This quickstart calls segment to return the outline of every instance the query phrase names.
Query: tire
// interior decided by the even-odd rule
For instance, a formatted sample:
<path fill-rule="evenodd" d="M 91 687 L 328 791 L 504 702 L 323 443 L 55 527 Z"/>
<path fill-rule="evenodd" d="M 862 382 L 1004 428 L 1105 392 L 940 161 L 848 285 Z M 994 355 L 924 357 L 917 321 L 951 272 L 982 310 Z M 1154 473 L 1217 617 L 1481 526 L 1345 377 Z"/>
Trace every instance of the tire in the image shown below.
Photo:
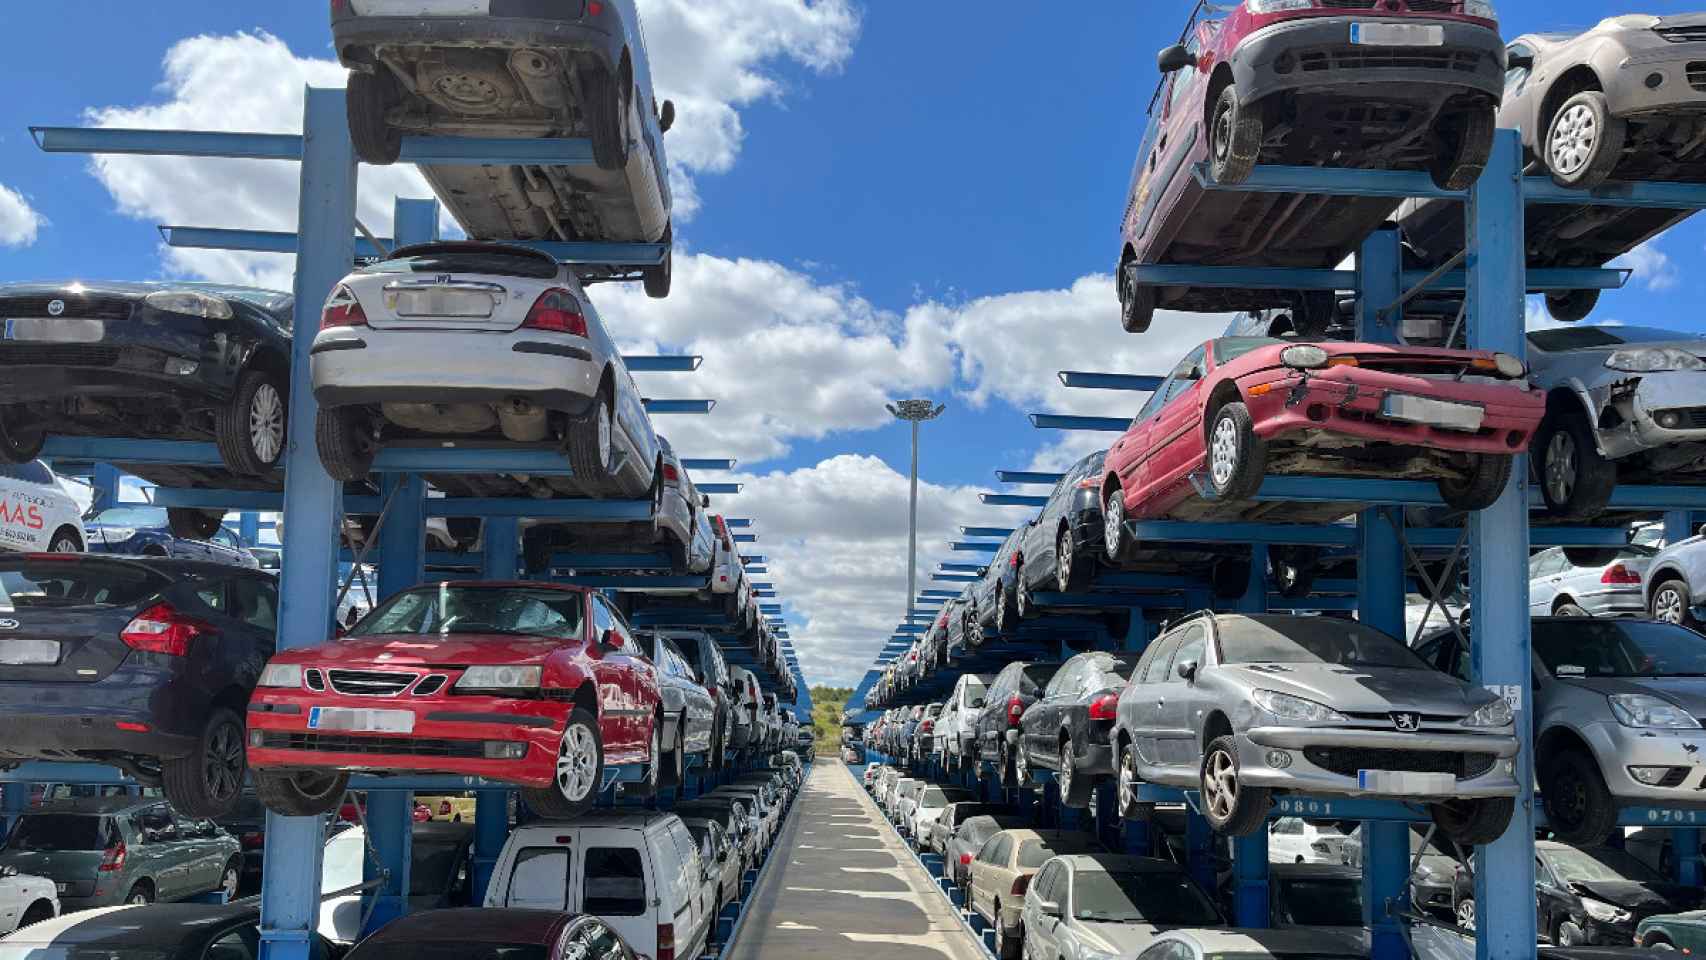
<path fill-rule="evenodd" d="M 1128 744 L 1121 750 L 1118 769 L 1116 802 L 1119 817 L 1123 820 L 1146 822 L 1153 817 L 1153 804 L 1138 800 L 1137 787 L 1140 783 L 1137 773 L 1135 748 Z"/>
<path fill-rule="evenodd" d="M 46 431 L 38 427 L 20 425 L 19 420 L 24 408 L 19 406 L 0 406 L 0 462 L 16 464 L 28 463 L 38 457 L 46 441 Z"/>
<path fill-rule="evenodd" d="M 56 530 L 48 546 L 48 552 L 55 553 L 77 553 L 84 551 L 84 545 L 75 530 L 69 526 L 64 526 Z"/>
<path fill-rule="evenodd" d="M 1092 789 L 1094 785 L 1088 777 L 1080 775 L 1075 771 L 1073 759 L 1074 753 L 1069 739 L 1062 747 L 1060 762 L 1061 766 L 1057 777 L 1062 805 L 1076 809 L 1086 808 L 1089 804 Z"/>
<path fill-rule="evenodd" d="M 1601 291 L 1594 289 L 1578 289 L 1575 290 L 1546 292 L 1545 302 L 1548 313 L 1555 320 L 1561 322 L 1575 322 L 1588 318 L 1601 296 Z"/>
<path fill-rule="evenodd" d="M 354 72 L 350 74 L 346 91 L 346 112 L 349 131 L 355 154 L 360 161 L 372 165 L 388 165 L 396 162 L 400 154 L 401 132 L 389 124 L 387 117 L 388 111 L 402 101 L 401 87 L 388 67 L 380 63 L 372 73 Z"/>
<path fill-rule="evenodd" d="M 660 771 L 659 785 L 665 787 L 678 787 L 685 782 L 686 758 L 683 727 L 686 721 L 684 716 L 678 723 L 678 727 L 673 742 L 673 748 L 668 752 L 669 764 Z"/>
<path fill-rule="evenodd" d="M 1020 947 L 1023 941 L 1022 932 L 1017 939 L 1007 933 L 1006 929 L 1000 918 L 999 902 L 994 911 L 995 922 L 993 925 L 995 929 L 995 952 L 998 960 L 1018 960 Z"/>
<path fill-rule="evenodd" d="M 566 450 L 575 482 L 584 488 L 603 489 L 614 481 L 613 466 L 614 412 L 612 399 L 607 391 L 601 391 L 590 410 L 585 414 L 572 420 L 569 425 L 566 438 Z"/>
<path fill-rule="evenodd" d="M 293 773 L 252 770 L 257 796 L 268 809 L 283 816 L 313 816 L 335 812 L 342 803 L 349 778 L 348 772 L 298 771 Z"/>
<path fill-rule="evenodd" d="M 1125 332 L 1135 334 L 1144 333 L 1151 326 L 1156 306 L 1156 295 L 1154 287 L 1137 283 L 1132 277 L 1132 269 L 1137 264 L 1134 259 L 1121 265 L 1119 291 L 1121 327 Z"/>
<path fill-rule="evenodd" d="M 1008 600 L 1007 591 L 998 586 L 996 617 L 996 629 L 998 633 L 1005 634 L 1015 623 L 1017 616 L 1012 610 L 1013 603 Z"/>
<path fill-rule="evenodd" d="M 666 225 L 666 229 L 660 242 L 665 245 L 664 258 L 660 264 L 642 267 L 643 288 L 648 297 L 655 299 L 662 299 L 668 297 L 672 283 L 673 246 L 672 239 L 672 225 Z"/>
<path fill-rule="evenodd" d="M 1664 934 L 1651 933 L 1640 945 L 1646 949 L 1668 951 L 1675 951 L 1677 946 Z"/>
<path fill-rule="evenodd" d="M 1592 426 L 1579 404 L 1549 412 L 1536 434 L 1532 447 L 1538 482 L 1549 514 L 1560 518 L 1585 521 L 1598 517 L 1608 505 L 1616 485 L 1617 471 L 1615 464 L 1598 451 Z"/>
<path fill-rule="evenodd" d="M 131 905 L 146 905 L 154 902 L 155 892 L 151 884 L 145 881 L 138 881 L 127 892 L 124 903 Z"/>
<path fill-rule="evenodd" d="M 1474 184 L 1482 174 L 1491 151 L 1496 123 L 1496 109 L 1493 104 L 1478 100 L 1441 115 L 1442 123 L 1435 128 L 1435 148 L 1429 171 L 1434 184 L 1444 190 L 1464 190 Z"/>
<path fill-rule="evenodd" d="M 1555 604 L 1552 615 L 1563 617 L 1587 617 L 1592 616 L 1586 609 L 1571 601 L 1564 601 Z"/>
<path fill-rule="evenodd" d="M 1034 619 L 1040 615 L 1033 598 L 1026 576 L 1021 568 L 1016 574 L 1015 601 L 1015 608 L 1020 621 Z"/>
<path fill-rule="evenodd" d="M 570 714 L 559 742 L 556 774 L 551 785 L 540 788 L 525 788 L 520 792 L 528 807 L 542 819 L 557 820 L 572 819 L 592 808 L 600 792 L 604 770 L 604 756 L 601 738 L 596 718 L 583 708 L 576 707 Z"/>
<path fill-rule="evenodd" d="M 656 795 L 663 780 L 661 732 L 663 727 L 661 714 L 654 717 L 652 732 L 650 738 L 646 778 L 638 784 L 632 783 L 625 786 L 624 790 L 628 796 L 651 797 Z"/>
<path fill-rule="evenodd" d="M 373 439 L 360 420 L 359 412 L 353 408 L 322 408 L 316 413 L 315 440 L 317 452 L 323 467 L 331 478 L 340 482 L 364 481 L 371 471 L 376 449 Z"/>
<path fill-rule="evenodd" d="M 1103 505 L 1103 548 L 1106 559 L 1113 564 L 1119 564 L 1131 550 L 1125 528 L 1125 510 L 1122 488 L 1115 487 L 1106 494 Z"/>
<path fill-rule="evenodd" d="M 1611 114 L 1605 94 L 1597 90 L 1583 90 L 1564 101 L 1548 123 L 1542 155 L 1542 160 L 1555 183 L 1568 188 L 1589 190 L 1602 184 L 1610 175 L 1620 159 L 1627 134 L 1626 121 Z"/>
<path fill-rule="evenodd" d="M 996 773 L 997 783 L 1004 788 L 1010 788 L 1016 786 L 1016 780 L 1015 759 L 1012 753 L 1004 743 L 997 746 Z"/>
<path fill-rule="evenodd" d="M 1310 594 L 1319 569 L 1320 549 L 1304 546 L 1289 547 L 1276 546 L 1269 549 L 1270 579 L 1277 594 L 1288 599 L 1298 599 L 1306 597 Z"/>
<path fill-rule="evenodd" d="M 713 771 L 719 772 L 723 770 L 727 762 L 726 724 L 723 718 L 719 717 L 714 725 L 712 737 L 712 749 L 710 759 L 710 764 Z"/>
<path fill-rule="evenodd" d="M 1204 753 L 1199 775 L 1199 783 L 1202 793 L 1202 811 L 1210 826 L 1217 833 L 1234 837 L 1250 835 L 1264 827 L 1270 804 L 1269 789 L 1241 785 L 1238 781 L 1238 761 L 1234 736 L 1224 734 L 1210 742 Z"/>
<path fill-rule="evenodd" d="M 240 376 L 230 402 L 217 410 L 216 423 L 217 446 L 224 464 L 234 472 L 246 475 L 261 475 L 273 470 L 282 458 L 287 442 L 288 393 L 284 384 L 271 372 L 251 368 Z"/>
<path fill-rule="evenodd" d="M 1214 105 L 1210 129 L 1209 158 L 1211 174 L 1217 184 L 1234 185 L 1244 182 L 1252 173 L 1258 158 L 1263 137 L 1263 121 L 1258 107 L 1240 105 L 1235 84 L 1228 84 L 1220 93 Z"/>
<path fill-rule="evenodd" d="M 1648 603 L 1648 609 L 1654 619 L 1691 628 L 1699 626 L 1700 622 L 1694 615 L 1694 595 L 1688 588 L 1688 581 L 1679 579 L 1663 580 L 1653 591 L 1653 597 Z"/>
<path fill-rule="evenodd" d="M 173 535 L 182 539 L 199 540 L 209 539 L 222 527 L 225 513 L 191 508 L 167 508 L 168 528 Z"/>
<path fill-rule="evenodd" d="M 1253 431 L 1253 421 L 1244 403 L 1233 400 L 1216 411 L 1208 432 L 1207 464 L 1211 486 L 1218 498 L 1228 500 L 1245 500 L 1255 495 L 1265 475 L 1267 459 L 1266 443 Z"/>
<path fill-rule="evenodd" d="M 587 125 L 595 163 L 599 168 L 612 171 L 620 170 L 626 165 L 628 152 L 628 85 L 604 68 L 592 67 L 580 71 L 579 78 L 583 101 L 581 106 Z"/>
<path fill-rule="evenodd" d="M 234 810 L 242 791 L 246 769 L 246 733 L 243 718 L 232 709 L 222 707 L 213 709 L 201 732 L 196 752 L 188 757 L 161 760 L 162 784 L 166 798 L 177 811 L 189 817 L 215 819 L 227 816 Z"/>
<path fill-rule="evenodd" d="M 1454 919 L 1460 928 L 1470 931 L 1476 930 L 1476 902 L 1471 898 L 1465 898 L 1458 901 L 1453 910 Z"/>
<path fill-rule="evenodd" d="M 1081 563 L 1077 556 L 1077 547 L 1070 525 L 1063 525 L 1057 537 L 1056 550 L 1056 578 L 1058 589 L 1064 593 L 1074 593 L 1081 592 L 1088 588 L 1093 570 L 1090 559 L 1085 557 Z"/>
<path fill-rule="evenodd" d="M 1570 920 L 1563 920 L 1559 925 L 1557 940 L 1557 945 L 1563 947 L 1575 947 L 1585 945 L 1586 937 L 1580 926 Z"/>
<path fill-rule="evenodd" d="M 1214 595 L 1221 599 L 1233 599 L 1242 597 L 1250 590 L 1251 558 L 1247 556 L 1223 556 L 1214 560 L 1210 569 L 1210 579 Z"/>
<path fill-rule="evenodd" d="M 20 929 L 52 918 L 56 915 L 52 904 L 44 900 L 33 903 L 26 909 L 19 921 L 18 928 Z"/>
<path fill-rule="evenodd" d="M 227 902 L 236 899 L 240 882 L 241 870 L 241 858 L 233 857 L 225 865 L 222 871 L 219 887 L 217 889 L 225 894 Z"/>
<path fill-rule="evenodd" d="M 1449 508 L 1460 511 L 1474 511 L 1490 507 L 1505 491 L 1512 471 L 1513 457 L 1507 455 L 1471 454 L 1468 475 L 1465 479 L 1442 478 L 1437 481 L 1438 492 Z"/>
<path fill-rule="evenodd" d="M 1430 814 L 1440 833 L 1461 846 L 1473 846 L 1491 843 L 1504 834 L 1514 812 L 1514 798 L 1485 798 L 1479 799 L 1429 804 Z"/>
<path fill-rule="evenodd" d="M 1593 758 L 1581 750 L 1560 750 L 1536 771 L 1550 827 L 1560 840 L 1577 845 L 1603 844 L 1615 829 L 1618 809 Z"/>

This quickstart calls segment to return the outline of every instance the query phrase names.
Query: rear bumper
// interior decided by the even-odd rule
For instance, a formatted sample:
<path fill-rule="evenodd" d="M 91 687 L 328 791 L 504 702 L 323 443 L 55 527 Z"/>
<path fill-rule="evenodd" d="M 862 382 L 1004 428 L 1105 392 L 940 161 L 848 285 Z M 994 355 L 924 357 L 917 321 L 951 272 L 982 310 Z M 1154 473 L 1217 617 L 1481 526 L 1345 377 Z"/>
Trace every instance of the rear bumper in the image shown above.
<path fill-rule="evenodd" d="M 89 683 L 0 683 L 0 724 L 8 732 L 0 742 L 0 760 L 63 759 L 84 755 L 121 754 L 155 758 L 179 758 L 197 750 L 210 694 L 176 675 L 172 669 L 126 663 L 103 679 Z M 143 730 L 119 730 L 117 723 L 143 725 Z"/>
<path fill-rule="evenodd" d="M 311 349 L 311 366 L 315 397 L 323 407 L 389 403 L 499 403 L 519 396 L 548 409 L 577 415 L 586 410 L 597 393 L 602 366 L 584 338 L 526 330 L 502 332 L 457 330 L 337 328 L 319 333 Z"/>
<path fill-rule="evenodd" d="M 1481 93 L 1496 100 L 1502 95 L 1505 59 L 1503 44 L 1497 30 L 1464 21 L 1378 16 L 1371 13 L 1354 16 L 1312 16 L 1273 24 L 1244 37 L 1230 59 L 1241 103 L 1249 104 L 1278 92 L 1339 93 L 1356 100 L 1434 103 L 1462 93 Z M 1351 44 L 1351 24 L 1437 25 L 1443 32 L 1443 44 L 1436 46 L 1388 46 Z"/>
<path fill-rule="evenodd" d="M 1290 433 L 1311 430 L 1381 442 L 1465 453 L 1511 455 L 1525 450 L 1544 413 L 1544 398 L 1539 392 L 1504 386 L 1456 383 L 1375 371 L 1337 367 L 1304 375 L 1296 371 L 1269 370 L 1240 379 L 1237 384 L 1245 397 L 1258 435 L 1270 440 Z M 1483 411 L 1479 430 L 1465 430 L 1395 419 L 1382 415 L 1382 405 L 1389 394 L 1477 406 Z"/>
<path fill-rule="evenodd" d="M 373 62 L 372 47 L 384 45 L 429 45 L 481 46 L 504 49 L 545 48 L 595 57 L 607 67 L 614 67 L 620 58 L 621 40 L 606 29 L 585 22 L 581 15 L 584 3 L 552 3 L 547 0 L 493 0 L 491 15 L 446 17 L 362 16 L 354 15 L 335 18 L 331 28 L 340 60 L 351 69 L 368 69 Z M 564 11 L 574 11 L 574 17 L 562 16 Z"/>

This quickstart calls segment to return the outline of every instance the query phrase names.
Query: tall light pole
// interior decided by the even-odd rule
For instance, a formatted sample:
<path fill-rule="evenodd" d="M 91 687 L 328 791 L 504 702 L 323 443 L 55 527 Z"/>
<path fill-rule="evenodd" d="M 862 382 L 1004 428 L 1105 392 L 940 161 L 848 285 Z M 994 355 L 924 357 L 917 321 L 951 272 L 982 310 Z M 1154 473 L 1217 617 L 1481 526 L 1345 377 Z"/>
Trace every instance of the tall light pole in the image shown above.
<path fill-rule="evenodd" d="M 917 519 L 918 455 L 919 427 L 921 423 L 936 418 L 945 410 L 945 406 L 926 399 L 908 399 L 885 405 L 888 411 L 898 419 L 909 422 L 911 426 L 911 458 L 909 524 L 909 557 L 906 613 L 909 621 L 913 614 L 916 595 L 916 541 Z"/>

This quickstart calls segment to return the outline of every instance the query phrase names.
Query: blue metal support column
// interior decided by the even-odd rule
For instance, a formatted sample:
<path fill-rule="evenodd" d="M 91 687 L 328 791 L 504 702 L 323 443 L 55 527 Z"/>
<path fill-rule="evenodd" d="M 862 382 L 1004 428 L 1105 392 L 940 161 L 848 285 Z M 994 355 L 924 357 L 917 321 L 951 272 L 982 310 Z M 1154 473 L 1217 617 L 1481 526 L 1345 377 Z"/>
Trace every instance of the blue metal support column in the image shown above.
<path fill-rule="evenodd" d="M 29 808 L 31 784 L 24 782 L 9 782 L 0 787 L 0 833 L 0 835 L 8 834 L 16 818 Z"/>
<path fill-rule="evenodd" d="M 1234 922 L 1241 927 L 1264 928 L 1270 926 L 1268 831 L 1265 824 L 1263 829 L 1232 840 Z M 1234 605 L 1237 611 L 1243 613 L 1266 613 L 1268 592 L 1268 546 L 1254 543 L 1251 548 L 1250 566 L 1245 594 Z"/>
<path fill-rule="evenodd" d="M 1504 494 L 1492 507 L 1469 514 L 1471 599 L 1474 607 L 1471 665 L 1472 680 L 1503 696 L 1514 708 L 1519 751 L 1512 769 L 1518 785 L 1514 814 L 1506 832 L 1495 843 L 1475 848 L 1474 891 L 1478 916 L 1497 920 L 1478 924 L 1476 960 L 1513 960 L 1534 957 L 1536 937 L 1531 696 L 1531 643 L 1528 584 L 1529 536 L 1526 483 L 1527 455 L 1518 455 Z M 1525 356 L 1524 215 L 1521 174 L 1521 148 L 1517 130 L 1496 130 L 1493 151 L 1483 175 L 1471 190 L 1466 216 L 1469 286 L 1466 318 L 1468 347 Z"/>
<path fill-rule="evenodd" d="M 111 464 L 98 461 L 94 466 L 93 477 L 91 478 L 92 504 L 97 508 L 103 508 L 115 505 L 120 502 L 121 472 Z"/>
<path fill-rule="evenodd" d="M 304 334 L 293 339 L 284 503 L 291 527 L 290 545 L 281 558 L 278 644 L 281 649 L 320 643 L 330 634 L 341 515 L 341 488 L 325 471 L 315 450 L 314 431 L 317 408 L 311 389 L 309 349 L 313 338 Z M 356 167 L 348 133 L 343 90 L 309 88 L 305 94 L 294 297 L 310 318 L 353 262 Z M 309 960 L 313 931 L 317 928 L 324 833 L 321 817 L 287 818 L 268 812 L 261 903 L 261 960 Z"/>
<path fill-rule="evenodd" d="M 255 546 L 258 542 L 260 525 L 258 512 L 253 511 L 243 511 L 239 516 L 239 537 L 244 546 Z"/>
<path fill-rule="evenodd" d="M 1400 822 L 1366 821 L 1362 822 L 1364 919 L 1371 931 L 1371 957 L 1375 960 L 1402 960 L 1410 954 L 1401 923 L 1390 908 L 1407 901 L 1410 866 L 1409 825 Z M 1402 514 L 1398 508 L 1382 507 L 1362 511 L 1358 517 L 1358 619 L 1363 623 L 1399 638 L 1405 634 L 1406 561 L 1402 547 Z M 1402 280 L 1399 238 L 1395 228 L 1376 230 L 1361 246 L 1357 260 L 1358 290 L 1357 339 L 1368 342 L 1397 343 L 1401 312 L 1396 310 L 1382 317 L 1380 311 L 1400 297 Z"/>

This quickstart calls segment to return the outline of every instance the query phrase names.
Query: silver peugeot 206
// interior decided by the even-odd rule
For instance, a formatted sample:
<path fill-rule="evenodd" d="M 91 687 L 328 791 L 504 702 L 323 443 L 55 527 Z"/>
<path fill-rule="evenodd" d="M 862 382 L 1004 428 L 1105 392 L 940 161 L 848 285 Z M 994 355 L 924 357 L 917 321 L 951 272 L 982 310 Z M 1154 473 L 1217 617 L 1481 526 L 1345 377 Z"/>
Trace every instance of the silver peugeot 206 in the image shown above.
<path fill-rule="evenodd" d="M 1115 732 L 1122 814 L 1139 816 L 1137 786 L 1140 781 L 1202 790 L 1202 811 L 1215 831 L 1237 837 L 1263 828 L 1274 793 L 1402 798 L 1427 802 L 1435 822 L 1448 837 L 1462 844 L 1488 843 L 1503 833 L 1512 814 L 1517 786 L 1512 767 L 1518 750 L 1511 707 L 1498 697 L 1433 668 L 1395 638 L 1355 622 L 1321 617 L 1203 613 L 1183 619 L 1150 644 L 1118 702 Z"/>

